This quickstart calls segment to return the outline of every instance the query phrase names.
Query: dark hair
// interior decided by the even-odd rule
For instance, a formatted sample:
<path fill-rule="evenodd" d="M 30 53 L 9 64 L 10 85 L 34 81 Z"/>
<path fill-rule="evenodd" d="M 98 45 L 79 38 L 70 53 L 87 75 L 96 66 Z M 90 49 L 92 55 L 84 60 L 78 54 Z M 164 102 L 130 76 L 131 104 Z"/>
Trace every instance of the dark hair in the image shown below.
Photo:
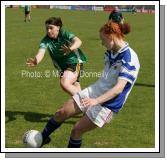
<path fill-rule="evenodd" d="M 127 23 L 120 24 L 110 21 L 109 22 L 105 24 L 101 27 L 99 32 L 103 32 L 105 34 L 109 36 L 112 35 L 118 36 L 116 37 L 120 38 L 124 38 L 124 35 L 129 33 L 131 30 L 131 28 L 129 24 Z"/>
<path fill-rule="evenodd" d="M 45 25 L 47 24 L 56 25 L 54 26 L 59 26 L 61 28 L 63 26 L 62 21 L 60 17 L 51 17 L 45 21 Z"/>

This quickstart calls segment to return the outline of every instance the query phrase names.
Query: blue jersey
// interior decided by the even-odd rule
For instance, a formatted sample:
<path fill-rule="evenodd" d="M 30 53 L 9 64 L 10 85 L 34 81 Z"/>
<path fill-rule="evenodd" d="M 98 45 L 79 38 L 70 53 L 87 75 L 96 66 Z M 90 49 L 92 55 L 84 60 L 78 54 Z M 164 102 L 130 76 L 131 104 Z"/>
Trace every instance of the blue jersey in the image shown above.
<path fill-rule="evenodd" d="M 121 109 L 127 98 L 137 78 L 140 66 L 140 65 L 137 54 L 129 47 L 127 43 L 126 42 L 126 46 L 120 49 L 117 53 L 113 54 L 112 51 L 106 51 L 105 54 L 105 67 L 103 71 L 103 73 L 100 79 L 88 88 L 88 89 L 92 94 L 94 98 L 98 97 L 102 95 L 116 85 L 118 79 L 124 79 L 128 81 L 122 93 L 121 93 L 112 99 L 102 104 L 101 105 L 110 109 L 114 112 L 118 112 Z"/>

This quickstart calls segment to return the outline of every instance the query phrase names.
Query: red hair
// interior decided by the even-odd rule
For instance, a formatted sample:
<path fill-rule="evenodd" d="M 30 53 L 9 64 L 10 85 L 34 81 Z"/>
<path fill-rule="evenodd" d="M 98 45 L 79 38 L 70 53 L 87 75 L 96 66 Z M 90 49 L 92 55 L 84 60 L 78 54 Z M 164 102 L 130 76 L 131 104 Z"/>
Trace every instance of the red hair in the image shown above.
<path fill-rule="evenodd" d="M 100 33 L 104 33 L 104 34 L 108 35 L 108 37 L 114 36 L 118 38 L 119 39 L 123 39 L 125 35 L 129 33 L 131 30 L 131 28 L 129 24 L 127 23 L 120 24 L 110 21 L 108 22 L 101 27 L 99 31 Z"/>

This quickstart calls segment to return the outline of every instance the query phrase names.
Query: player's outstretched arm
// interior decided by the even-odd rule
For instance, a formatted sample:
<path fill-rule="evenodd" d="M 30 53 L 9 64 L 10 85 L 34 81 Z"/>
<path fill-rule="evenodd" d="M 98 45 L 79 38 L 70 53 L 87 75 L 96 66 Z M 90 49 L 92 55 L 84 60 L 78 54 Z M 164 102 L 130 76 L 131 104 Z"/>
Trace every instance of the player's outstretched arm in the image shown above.
<path fill-rule="evenodd" d="M 36 56 L 34 57 L 36 58 L 29 58 L 27 59 L 26 64 L 31 67 L 34 66 L 35 66 L 41 62 L 44 57 L 45 49 L 39 49 Z"/>

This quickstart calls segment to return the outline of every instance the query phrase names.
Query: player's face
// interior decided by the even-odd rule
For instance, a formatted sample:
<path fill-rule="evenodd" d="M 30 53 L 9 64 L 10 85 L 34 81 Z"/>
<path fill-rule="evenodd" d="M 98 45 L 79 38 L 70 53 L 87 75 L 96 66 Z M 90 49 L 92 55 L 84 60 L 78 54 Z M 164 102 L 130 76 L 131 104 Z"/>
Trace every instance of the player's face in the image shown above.
<path fill-rule="evenodd" d="M 46 27 L 47 35 L 51 38 L 55 38 L 55 40 L 58 36 L 60 28 L 59 26 L 51 25 L 52 24 L 47 24 Z"/>
<path fill-rule="evenodd" d="M 105 34 L 101 33 L 100 34 L 100 38 L 103 46 L 104 46 L 109 50 L 111 50 L 113 48 L 114 44 L 114 42 L 111 37 L 107 37 Z"/>

